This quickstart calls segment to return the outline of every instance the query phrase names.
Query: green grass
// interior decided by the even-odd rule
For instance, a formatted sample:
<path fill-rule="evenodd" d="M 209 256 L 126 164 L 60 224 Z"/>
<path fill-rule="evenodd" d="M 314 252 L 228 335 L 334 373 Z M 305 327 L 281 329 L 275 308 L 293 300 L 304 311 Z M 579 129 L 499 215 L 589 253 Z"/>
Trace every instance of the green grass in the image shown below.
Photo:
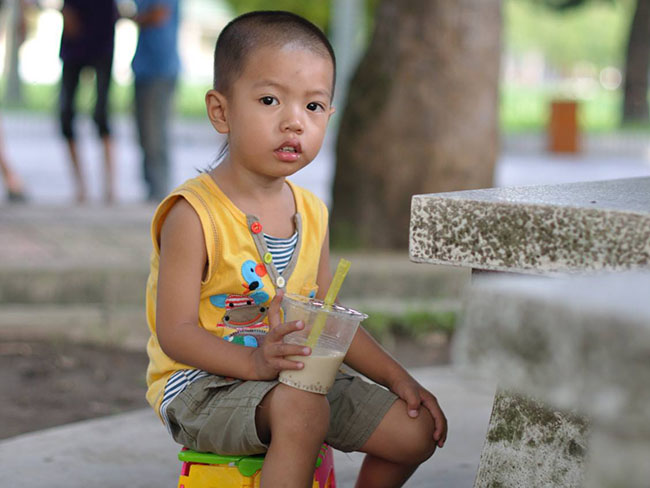
<path fill-rule="evenodd" d="M 425 311 L 421 310 L 415 310 L 407 311 L 402 314 L 388 314 L 383 312 L 368 310 L 368 317 L 363 323 L 364 328 L 374 337 L 381 342 L 388 336 L 400 336 L 418 339 L 430 333 L 436 332 L 444 334 L 448 336 L 452 336 L 457 320 L 457 312 L 452 310 Z"/>
<path fill-rule="evenodd" d="M 18 106 L 14 104 L 4 104 L 7 109 L 12 110 L 17 109 L 38 112 L 52 113 L 56 110 L 58 102 L 59 84 L 45 85 L 24 84 L 22 88 L 23 96 L 23 103 Z M 184 117 L 205 117 L 204 95 L 211 86 L 191 84 L 180 82 L 177 88 L 175 96 L 176 113 Z M 113 83 L 111 87 L 111 108 L 113 113 L 122 114 L 130 114 L 133 110 L 133 86 Z M 79 110 L 88 113 L 92 110 L 94 99 L 94 86 L 91 80 L 83 80 L 77 94 L 77 105 Z"/>
<path fill-rule="evenodd" d="M 617 130 L 620 126 L 620 114 L 622 103 L 622 94 L 618 91 L 609 91 L 602 89 L 596 89 L 587 97 L 567 97 L 557 91 L 541 88 L 531 88 L 511 86 L 505 86 L 501 88 L 500 99 L 500 121 L 502 130 L 507 133 L 529 132 L 544 130 L 548 120 L 551 102 L 555 99 L 571 98 L 578 102 L 578 119 L 581 128 L 588 132 L 600 132 Z"/>

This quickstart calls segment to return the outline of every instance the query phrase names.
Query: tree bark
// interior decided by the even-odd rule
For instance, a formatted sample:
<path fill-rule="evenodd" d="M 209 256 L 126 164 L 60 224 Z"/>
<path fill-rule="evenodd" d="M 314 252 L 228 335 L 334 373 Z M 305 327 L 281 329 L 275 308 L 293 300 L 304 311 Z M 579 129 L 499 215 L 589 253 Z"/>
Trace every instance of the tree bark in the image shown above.
<path fill-rule="evenodd" d="M 407 247 L 411 195 L 417 194 L 487 187 L 491 186 L 498 149 L 498 88 L 500 56 L 501 0 L 382 0 L 378 7 L 373 38 L 350 84 L 347 104 L 341 119 L 336 149 L 337 164 L 333 190 L 332 235 L 333 245 L 371 248 L 398 249 Z"/>
<path fill-rule="evenodd" d="M 632 22 L 627 46 L 624 89 L 623 118 L 623 123 L 636 122 L 645 122 L 649 121 L 648 90 L 649 83 L 648 74 L 650 67 L 650 0 L 638 0 Z"/>

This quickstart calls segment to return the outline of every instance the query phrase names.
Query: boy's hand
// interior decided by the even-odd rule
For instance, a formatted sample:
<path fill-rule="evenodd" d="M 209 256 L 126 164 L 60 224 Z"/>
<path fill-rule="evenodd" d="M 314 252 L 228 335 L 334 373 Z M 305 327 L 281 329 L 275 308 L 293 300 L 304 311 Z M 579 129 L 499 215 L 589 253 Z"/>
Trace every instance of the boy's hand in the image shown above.
<path fill-rule="evenodd" d="M 311 352 L 310 347 L 283 343 L 283 338 L 286 334 L 304 328 L 304 323 L 300 321 L 282 323 L 280 317 L 280 308 L 283 292 L 279 291 L 271 302 L 268 313 L 270 329 L 260 346 L 256 348 L 252 355 L 254 363 L 254 373 L 256 378 L 260 380 L 271 380 L 276 378 L 281 370 L 298 370 L 304 367 L 303 363 L 286 359 L 285 356 L 294 355 L 308 356 Z"/>
<path fill-rule="evenodd" d="M 438 447 L 443 448 L 447 435 L 447 420 L 442 410 L 437 401 L 436 397 L 423 387 L 409 375 L 395 382 L 390 389 L 407 403 L 408 415 L 413 418 L 419 415 L 420 406 L 423 405 L 430 413 L 434 421 L 435 427 L 433 436 Z"/>

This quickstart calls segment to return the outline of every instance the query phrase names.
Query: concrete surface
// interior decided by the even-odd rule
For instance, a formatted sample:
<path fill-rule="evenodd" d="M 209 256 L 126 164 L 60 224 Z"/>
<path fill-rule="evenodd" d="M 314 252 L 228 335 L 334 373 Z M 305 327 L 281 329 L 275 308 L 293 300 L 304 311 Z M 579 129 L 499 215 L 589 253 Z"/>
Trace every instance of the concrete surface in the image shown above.
<path fill-rule="evenodd" d="M 583 152 L 574 155 L 550 154 L 544 151 L 546 139 L 544 134 L 517 135 L 504 137 L 502 143 L 503 151 L 499 158 L 495 171 L 495 186 L 502 187 L 524 185 L 552 184 L 645 176 L 650 176 L 650 140 L 644 132 L 639 133 L 601 134 L 584 137 Z M 33 203 L 61 206 L 72 204 L 73 194 L 71 172 L 55 118 L 46 114 L 11 112 L 4 111 L 0 117 L 5 149 L 9 162 L 26 183 L 28 195 Z M 176 185 L 212 164 L 219 151 L 223 140 L 204 119 L 178 119 L 173 123 L 172 138 L 172 184 Z M 139 150 L 132 118 L 128 116 L 114 116 L 112 123 L 115 145 L 116 183 L 118 203 L 139 203 L 145 195 L 141 177 Z M 91 203 L 98 204 L 101 191 L 101 152 L 93 125 L 89 118 L 80 114 L 78 118 L 78 146 L 83 168 L 87 176 Z M 330 132 L 316 160 L 294 177 L 294 181 L 312 190 L 328 204 L 331 200 L 330 187 L 334 172 L 334 134 Z"/>
<path fill-rule="evenodd" d="M 621 270 L 650 265 L 650 176 L 603 181 L 486 189 L 413 196 L 412 203 L 410 238 L 410 256 L 413 261 L 462 266 L 477 269 L 529 273 L 574 272 L 589 270 Z"/>
<path fill-rule="evenodd" d="M 0 213 L 0 332 L 23 337 L 46 335 L 144 349 L 149 330 L 144 323 L 143 303 L 151 249 L 149 226 L 154 206 L 132 203 L 112 207 L 90 206 L 63 208 L 43 205 L 7 206 Z M 457 308 L 459 296 L 469 277 L 468 271 L 444 267 L 419 266 L 409 261 L 406 253 L 357 253 L 345 253 L 345 257 L 354 263 L 340 295 L 350 305 L 370 312 L 397 313 L 398 309 L 420 310 Z M 334 267 L 340 256 L 334 252 L 331 257 Z M 407 297 L 400 300 L 391 300 L 394 296 Z"/>
<path fill-rule="evenodd" d="M 584 422 L 561 422 L 562 416 L 545 413 L 537 409 L 517 419 L 517 413 L 522 407 L 522 401 L 514 398 L 501 415 L 508 425 L 490 425 L 487 438 L 494 458 L 508 461 L 487 467 L 478 477 L 501 486 L 583 486 L 583 472 L 586 468 L 584 486 L 599 488 L 622 486 L 633 488 L 647 487 L 650 476 L 648 457 L 650 450 L 650 365 L 650 304 L 647 299 L 650 292 L 650 271 L 574 277 L 553 280 L 520 276 L 489 276 L 477 280 L 466 297 L 464 318 L 457 337 L 455 358 L 463 368 L 474 370 L 489 380 L 535 398 L 554 408 L 588 418 L 589 429 Z M 507 469 L 525 456 L 534 456 L 535 462 L 525 462 L 529 470 Z M 539 463 L 553 460 L 555 466 L 539 467 Z M 532 482 L 522 482 L 522 472 L 532 477 Z M 529 427 L 536 419 L 540 425 L 536 430 Z M 557 441 L 572 438 L 572 445 Z M 555 479 L 543 479 L 551 474 Z M 583 466 L 586 451 L 587 465 Z"/>

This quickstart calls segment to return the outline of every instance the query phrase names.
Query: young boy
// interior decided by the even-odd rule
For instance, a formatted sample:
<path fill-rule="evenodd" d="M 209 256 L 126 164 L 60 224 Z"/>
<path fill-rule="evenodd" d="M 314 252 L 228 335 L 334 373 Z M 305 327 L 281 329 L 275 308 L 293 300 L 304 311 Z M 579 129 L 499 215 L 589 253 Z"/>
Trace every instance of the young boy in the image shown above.
<path fill-rule="evenodd" d="M 327 207 L 312 194 L 285 179 L 310 163 L 320 149 L 331 114 L 336 58 L 323 32 L 301 17 L 285 12 L 253 12 L 236 18 L 222 30 L 215 49 L 214 88 L 206 94 L 207 115 L 216 130 L 228 136 L 228 146 L 219 165 L 178 187 L 159 205 L 152 223 L 153 252 L 147 294 L 147 316 L 152 335 L 149 342 L 148 399 L 177 441 L 195 450 L 229 454 L 267 453 L 261 479 L 264 487 L 310 487 L 317 453 L 324 440 L 337 449 L 367 453 L 356 485 L 362 487 L 398 487 L 446 441 L 446 419 L 434 396 L 422 387 L 361 328 L 357 332 L 344 362 L 380 385 L 340 373 L 327 396 L 295 389 L 276 381 L 280 370 L 303 368 L 303 364 L 285 356 L 311 354 L 309 348 L 283 343 L 283 336 L 305 326 L 300 322 L 281 324 L 279 306 L 284 292 L 323 297 L 330 283 Z"/>

